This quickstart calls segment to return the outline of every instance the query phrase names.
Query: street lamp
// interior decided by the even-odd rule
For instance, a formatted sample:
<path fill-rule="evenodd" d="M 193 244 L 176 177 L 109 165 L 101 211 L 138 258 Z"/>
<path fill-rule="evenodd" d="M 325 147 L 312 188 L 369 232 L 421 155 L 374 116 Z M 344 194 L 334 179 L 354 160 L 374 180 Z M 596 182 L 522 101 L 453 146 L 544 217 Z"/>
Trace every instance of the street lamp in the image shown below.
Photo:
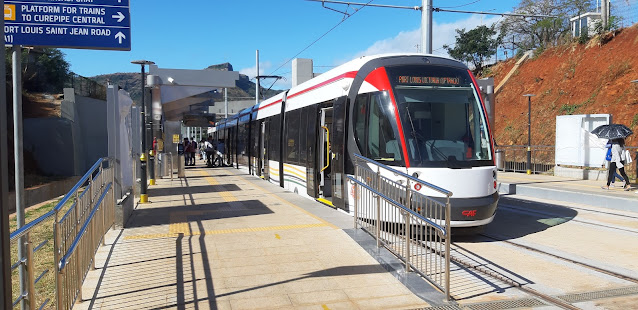
<path fill-rule="evenodd" d="M 148 203 L 147 184 L 147 158 L 146 154 L 147 150 L 147 143 L 146 138 L 148 129 L 146 125 L 146 105 L 144 97 L 145 89 L 145 66 L 155 64 L 154 62 L 146 60 L 137 60 L 130 63 L 137 64 L 141 65 L 141 74 L 142 82 L 141 86 L 142 93 L 141 97 L 142 109 L 141 116 L 142 114 L 142 152 L 140 155 L 140 164 L 142 172 L 141 174 L 140 195 L 140 203 Z M 155 181 L 152 179 L 153 183 Z"/>
<path fill-rule="evenodd" d="M 528 97 L 528 137 L 527 158 L 527 166 L 526 164 L 527 174 L 530 175 L 531 173 L 531 97 L 536 96 L 533 94 L 525 94 L 524 97 Z"/>

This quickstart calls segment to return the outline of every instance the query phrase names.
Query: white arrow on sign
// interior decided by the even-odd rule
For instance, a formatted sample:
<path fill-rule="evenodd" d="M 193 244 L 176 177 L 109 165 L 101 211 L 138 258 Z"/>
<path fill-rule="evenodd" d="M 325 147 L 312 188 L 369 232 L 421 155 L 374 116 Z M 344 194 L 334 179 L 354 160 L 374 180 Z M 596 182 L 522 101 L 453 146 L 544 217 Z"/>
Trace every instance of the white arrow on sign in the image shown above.
<path fill-rule="evenodd" d="M 118 13 L 111 16 L 113 17 L 111 18 L 118 19 L 118 20 L 116 21 L 121 22 L 125 19 L 125 15 L 120 12 L 116 12 Z"/>
<path fill-rule="evenodd" d="M 116 40 L 117 38 L 119 42 L 119 44 L 122 44 L 122 40 L 125 39 L 126 39 L 126 37 L 122 32 L 118 32 L 115 36 Z"/>

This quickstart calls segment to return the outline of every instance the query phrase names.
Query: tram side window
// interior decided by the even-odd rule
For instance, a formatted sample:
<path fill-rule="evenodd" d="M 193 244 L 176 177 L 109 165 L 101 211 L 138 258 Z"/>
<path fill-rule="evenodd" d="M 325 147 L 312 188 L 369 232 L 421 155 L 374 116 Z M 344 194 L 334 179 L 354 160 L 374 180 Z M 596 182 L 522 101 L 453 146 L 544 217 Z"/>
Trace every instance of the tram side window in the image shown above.
<path fill-rule="evenodd" d="M 280 119 L 281 119 L 280 115 L 276 115 L 271 117 L 269 125 L 269 143 L 270 141 L 269 158 L 270 160 L 279 161 L 280 159 L 280 151 L 279 149 L 281 136 L 280 127 Z"/>
<path fill-rule="evenodd" d="M 374 93 L 370 98 L 370 109 L 368 122 L 369 126 L 367 143 L 368 147 L 368 157 L 380 161 L 384 161 L 397 163 L 402 160 L 401 147 L 394 134 L 392 124 L 388 118 L 387 114 L 384 110 L 385 97 L 382 92 Z"/>
<path fill-rule="evenodd" d="M 299 158 L 299 137 L 300 115 L 300 108 L 286 113 L 286 131 L 285 150 L 285 154 L 284 161 L 287 163 L 298 164 Z"/>
<path fill-rule="evenodd" d="M 362 156 L 367 157 L 368 154 L 366 146 L 367 145 L 366 136 L 367 132 L 366 127 L 366 121 L 368 109 L 367 106 L 368 94 L 359 94 L 356 99 L 354 106 L 353 117 L 355 141 L 360 151 Z"/>
<path fill-rule="evenodd" d="M 309 112 L 310 111 L 309 107 L 305 107 L 300 110 L 299 126 L 296 128 L 299 128 L 298 155 L 299 153 L 298 159 L 298 163 L 302 166 L 306 166 L 307 150 L 307 142 L 306 135 L 304 131 L 308 122 Z"/>

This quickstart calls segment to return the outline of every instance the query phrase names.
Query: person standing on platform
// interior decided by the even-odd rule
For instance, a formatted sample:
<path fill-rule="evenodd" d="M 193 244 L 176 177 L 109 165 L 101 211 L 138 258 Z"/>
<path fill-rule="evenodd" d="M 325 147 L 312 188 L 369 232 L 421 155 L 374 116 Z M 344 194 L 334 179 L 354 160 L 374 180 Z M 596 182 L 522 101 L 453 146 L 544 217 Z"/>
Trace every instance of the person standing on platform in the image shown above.
<path fill-rule="evenodd" d="M 191 143 L 191 158 L 190 156 L 191 162 L 191 166 L 195 166 L 197 147 L 197 143 L 194 136 L 193 138 L 192 136 Z"/>
<path fill-rule="evenodd" d="M 184 140 L 183 144 L 184 146 L 184 154 L 185 166 L 188 166 L 190 163 L 191 148 L 191 144 L 188 137 L 185 137 Z"/>

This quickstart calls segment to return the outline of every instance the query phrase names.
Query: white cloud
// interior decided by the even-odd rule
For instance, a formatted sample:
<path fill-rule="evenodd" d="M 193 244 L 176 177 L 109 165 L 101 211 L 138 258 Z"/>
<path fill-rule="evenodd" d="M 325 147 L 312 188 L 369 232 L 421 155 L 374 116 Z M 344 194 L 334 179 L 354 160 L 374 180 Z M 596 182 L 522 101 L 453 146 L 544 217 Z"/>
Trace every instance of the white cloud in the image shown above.
<path fill-rule="evenodd" d="M 447 56 L 447 51 L 443 49 L 443 45 L 452 45 L 455 43 L 456 29 L 463 29 L 470 30 L 480 25 L 485 25 L 489 26 L 498 21 L 501 17 L 497 16 L 487 17 L 474 14 L 465 19 L 456 21 L 452 23 L 446 23 L 440 24 L 435 22 L 433 25 L 433 41 L 432 46 L 433 54 L 443 55 Z M 355 55 L 352 59 L 362 56 L 386 53 L 417 52 L 417 44 L 422 51 L 421 44 L 421 28 L 410 31 L 403 31 L 394 37 L 377 41 L 365 50 Z"/>

